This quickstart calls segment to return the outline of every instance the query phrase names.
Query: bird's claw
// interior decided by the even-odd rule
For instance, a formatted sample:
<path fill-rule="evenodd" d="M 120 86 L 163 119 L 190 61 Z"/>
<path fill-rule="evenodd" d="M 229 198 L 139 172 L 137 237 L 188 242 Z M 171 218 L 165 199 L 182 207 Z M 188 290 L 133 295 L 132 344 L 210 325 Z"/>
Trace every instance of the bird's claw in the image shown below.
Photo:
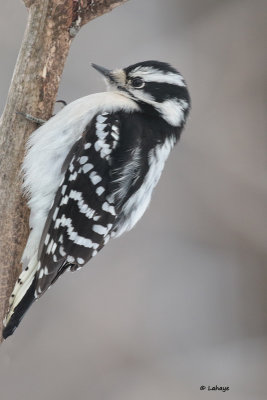
<path fill-rule="evenodd" d="M 60 103 L 64 105 L 62 106 L 66 106 L 67 104 L 67 102 L 63 100 L 57 100 L 56 103 Z"/>

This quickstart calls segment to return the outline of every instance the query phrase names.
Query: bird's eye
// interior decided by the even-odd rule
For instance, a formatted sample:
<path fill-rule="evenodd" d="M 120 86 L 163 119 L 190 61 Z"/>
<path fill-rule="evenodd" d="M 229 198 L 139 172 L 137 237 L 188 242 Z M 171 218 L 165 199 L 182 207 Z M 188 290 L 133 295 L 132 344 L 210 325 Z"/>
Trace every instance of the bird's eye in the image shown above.
<path fill-rule="evenodd" d="M 135 88 L 142 88 L 145 84 L 144 80 L 142 78 L 138 77 L 134 78 L 131 81 L 131 85 Z"/>

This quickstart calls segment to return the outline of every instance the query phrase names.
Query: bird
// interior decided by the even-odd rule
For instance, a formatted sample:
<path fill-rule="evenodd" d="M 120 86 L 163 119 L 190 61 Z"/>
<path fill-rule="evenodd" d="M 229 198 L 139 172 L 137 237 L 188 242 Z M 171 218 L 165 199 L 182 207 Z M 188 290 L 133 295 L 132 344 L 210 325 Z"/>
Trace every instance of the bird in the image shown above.
<path fill-rule="evenodd" d="M 116 238 L 132 228 L 140 219 L 149 205 L 153 190 L 157 184 L 169 154 L 179 139 L 191 106 L 191 101 L 187 85 L 182 75 L 168 63 L 160 61 L 150 60 L 136 63 L 124 68 L 108 69 L 93 63 L 93 68 L 101 74 L 106 84 L 106 91 L 85 96 L 70 103 L 33 132 L 28 141 L 22 168 L 24 193 L 28 196 L 30 233 L 21 260 L 23 269 L 15 285 L 9 301 L 9 307 L 4 322 L 3 335 L 4 339 L 13 334 L 25 313 L 34 301 L 40 298 L 65 271 L 75 271 L 85 266 L 104 246 L 112 238 Z"/>

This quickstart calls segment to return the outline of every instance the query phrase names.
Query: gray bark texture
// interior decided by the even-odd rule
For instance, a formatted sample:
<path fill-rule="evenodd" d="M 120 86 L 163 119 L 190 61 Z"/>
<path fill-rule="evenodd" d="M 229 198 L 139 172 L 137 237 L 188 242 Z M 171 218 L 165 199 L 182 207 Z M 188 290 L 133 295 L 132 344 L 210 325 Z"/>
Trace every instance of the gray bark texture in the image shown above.
<path fill-rule="evenodd" d="M 28 223 L 29 211 L 21 192 L 21 177 L 20 170 L 25 151 L 25 144 L 29 136 L 38 126 L 34 123 L 28 121 L 16 112 L 28 113 L 36 117 L 47 120 L 51 117 L 62 73 L 72 40 L 82 26 L 91 20 L 109 11 L 128 0 L 23 0 L 29 11 L 28 22 L 13 75 L 4 111 L 0 121 L 0 220 L 1 224 L 0 243 L 0 339 L 2 342 L 2 321 L 8 307 L 8 300 L 16 280 L 21 270 L 20 260 L 29 232 Z"/>

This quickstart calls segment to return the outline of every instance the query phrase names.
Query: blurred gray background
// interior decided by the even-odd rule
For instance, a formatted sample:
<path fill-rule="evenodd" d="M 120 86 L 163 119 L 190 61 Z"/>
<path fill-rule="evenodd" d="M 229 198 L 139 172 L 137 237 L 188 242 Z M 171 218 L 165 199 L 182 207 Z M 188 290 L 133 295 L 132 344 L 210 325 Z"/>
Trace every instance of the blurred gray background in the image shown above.
<path fill-rule="evenodd" d="M 168 60 L 183 73 L 189 85 L 193 104 L 191 115 L 180 142 L 171 155 L 148 212 L 133 231 L 111 243 L 83 270 L 74 274 L 67 274 L 29 311 L 19 329 L 0 349 L 0 398 L 7 400 L 83 399 L 98 400 L 163 400 L 218 398 L 223 395 L 229 400 L 262 400 L 267 398 L 267 294 L 266 289 L 267 185 L 266 180 L 267 150 L 265 98 L 266 60 L 264 50 L 266 39 L 266 1 L 234 0 L 130 0 L 127 4 L 85 26 L 74 40 L 65 69 L 58 97 L 68 102 L 90 93 L 105 90 L 98 74 L 89 65 L 90 61 L 113 68 L 148 59 Z M 2 111 L 28 14 L 21 1 L 12 0 L 1 4 L 0 28 L 1 68 L 0 81 L 0 107 Z M 199 386 L 231 386 L 228 393 L 200 391 Z"/>

